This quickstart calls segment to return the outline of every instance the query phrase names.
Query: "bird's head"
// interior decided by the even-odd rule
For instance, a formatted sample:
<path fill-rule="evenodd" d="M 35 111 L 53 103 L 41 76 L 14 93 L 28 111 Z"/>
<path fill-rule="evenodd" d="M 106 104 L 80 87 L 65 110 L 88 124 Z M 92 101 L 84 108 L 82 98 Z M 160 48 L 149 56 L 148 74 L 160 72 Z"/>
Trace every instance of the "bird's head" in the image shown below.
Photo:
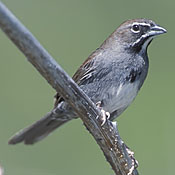
<path fill-rule="evenodd" d="M 126 21 L 119 26 L 111 35 L 111 37 L 109 37 L 109 40 L 105 42 L 110 43 L 111 41 L 111 39 L 110 38 L 113 38 L 113 42 L 117 42 L 116 43 L 120 48 L 120 46 L 125 48 L 123 49 L 138 51 L 136 52 L 145 51 L 150 43 L 154 37 L 161 34 L 166 33 L 166 30 L 155 23 L 154 21 L 146 19 L 133 19 L 135 20 L 130 20 Z"/>
<path fill-rule="evenodd" d="M 166 33 L 166 30 L 162 27 L 161 27 L 151 20 L 145 19 L 134 19 L 136 20 L 131 20 L 127 21 L 120 25 L 118 29 L 116 31 L 116 36 L 125 46 L 138 51 L 145 50 L 146 50 L 148 46 L 154 37 L 161 34 Z"/>

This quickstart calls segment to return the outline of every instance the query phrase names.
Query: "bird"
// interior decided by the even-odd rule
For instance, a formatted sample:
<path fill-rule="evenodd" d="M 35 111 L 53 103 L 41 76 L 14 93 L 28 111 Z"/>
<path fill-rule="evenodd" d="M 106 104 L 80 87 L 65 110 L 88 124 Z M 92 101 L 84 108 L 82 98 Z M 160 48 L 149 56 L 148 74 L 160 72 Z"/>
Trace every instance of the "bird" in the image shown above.
<path fill-rule="evenodd" d="M 73 76 L 73 79 L 91 100 L 98 106 L 105 111 L 109 113 L 108 119 L 112 121 L 116 118 L 130 105 L 137 95 L 147 76 L 149 64 L 147 49 L 149 45 L 156 36 L 168 32 L 164 28 L 158 25 L 153 20 L 142 18 L 124 21 L 118 28 L 86 59 Z M 47 114 L 41 119 L 30 126 L 18 132 L 9 140 L 9 144 L 16 144 L 22 142 L 25 144 L 33 144 L 43 139 L 59 127 L 71 120 L 78 118 L 77 114 L 74 111 L 64 99 L 59 92 L 55 96 L 55 105 L 51 112 Z"/>

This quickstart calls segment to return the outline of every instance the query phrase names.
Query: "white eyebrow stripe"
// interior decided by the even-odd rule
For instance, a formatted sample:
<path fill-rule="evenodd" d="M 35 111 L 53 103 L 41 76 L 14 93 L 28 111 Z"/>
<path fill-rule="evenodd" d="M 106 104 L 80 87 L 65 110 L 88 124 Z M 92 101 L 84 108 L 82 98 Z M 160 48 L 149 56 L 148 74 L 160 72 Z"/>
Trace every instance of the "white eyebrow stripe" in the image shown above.
<path fill-rule="evenodd" d="M 139 25 L 151 27 L 151 25 L 147 23 L 141 22 L 142 23 L 135 22 L 131 25 L 133 26 L 134 25 Z"/>

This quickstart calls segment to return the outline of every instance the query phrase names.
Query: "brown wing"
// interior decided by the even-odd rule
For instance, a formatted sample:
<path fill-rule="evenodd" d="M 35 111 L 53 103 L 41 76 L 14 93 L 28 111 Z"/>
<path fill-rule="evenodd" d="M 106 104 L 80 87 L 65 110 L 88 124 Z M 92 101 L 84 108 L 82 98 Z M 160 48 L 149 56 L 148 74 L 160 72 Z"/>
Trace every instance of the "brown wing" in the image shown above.
<path fill-rule="evenodd" d="M 85 81 L 83 80 L 86 80 L 91 77 L 92 73 L 94 70 L 94 65 L 93 67 L 94 61 L 94 59 L 93 58 L 97 56 L 99 53 L 101 49 L 98 48 L 98 49 L 91 54 L 80 67 L 73 76 L 72 79 L 79 85 Z M 54 108 L 58 106 L 57 105 L 62 101 L 64 101 L 64 100 L 58 92 L 54 97 L 55 97 L 55 101 Z"/>

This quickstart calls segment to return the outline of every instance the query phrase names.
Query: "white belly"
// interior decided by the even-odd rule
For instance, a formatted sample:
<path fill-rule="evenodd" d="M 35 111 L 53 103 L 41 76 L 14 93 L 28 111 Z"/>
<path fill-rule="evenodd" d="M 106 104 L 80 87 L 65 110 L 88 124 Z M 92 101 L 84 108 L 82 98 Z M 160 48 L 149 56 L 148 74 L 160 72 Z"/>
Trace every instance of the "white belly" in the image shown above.
<path fill-rule="evenodd" d="M 108 101 L 106 105 L 105 104 L 105 109 L 109 112 L 111 113 L 119 109 L 124 108 L 125 108 L 130 105 L 130 104 L 135 98 L 138 92 L 138 88 L 139 82 L 133 82 L 135 83 L 130 83 L 122 85 L 122 84 L 120 85 L 118 89 L 114 88 L 112 88 L 109 90 L 111 95 L 110 99 L 108 99 Z"/>

